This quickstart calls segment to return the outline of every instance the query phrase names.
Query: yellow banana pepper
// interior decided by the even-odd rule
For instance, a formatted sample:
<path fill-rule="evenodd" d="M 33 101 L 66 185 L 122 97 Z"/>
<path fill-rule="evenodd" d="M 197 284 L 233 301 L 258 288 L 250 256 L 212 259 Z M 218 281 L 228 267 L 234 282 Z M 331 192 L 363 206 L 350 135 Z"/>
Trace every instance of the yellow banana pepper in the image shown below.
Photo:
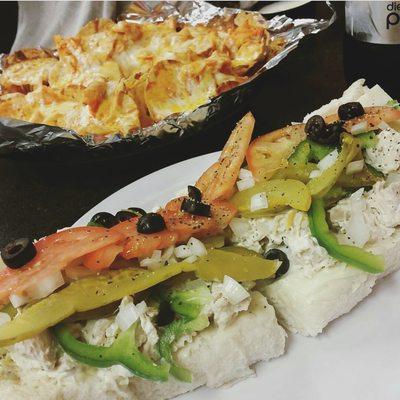
<path fill-rule="evenodd" d="M 268 181 L 258 184 L 251 188 L 236 193 L 231 200 L 241 214 L 250 217 L 251 215 L 251 200 L 254 195 L 261 193 L 265 193 L 268 201 L 268 207 L 262 212 L 268 212 L 275 211 L 283 206 L 288 206 L 301 211 L 307 211 L 311 204 L 311 197 L 310 192 L 306 185 L 298 180 L 288 179 L 273 179 Z"/>
<path fill-rule="evenodd" d="M 322 197 L 333 187 L 345 168 L 354 158 L 360 152 L 360 143 L 356 138 L 349 134 L 344 134 L 342 140 L 342 147 L 338 157 L 334 164 L 322 172 L 321 175 L 310 180 L 307 185 L 312 196 Z"/>
<path fill-rule="evenodd" d="M 85 278 L 74 282 L 65 288 L 34 304 L 25 308 L 14 319 L 0 327 L 0 347 L 7 346 L 34 336 L 75 314 L 97 309 L 119 300 L 128 295 L 132 295 L 147 289 L 183 272 L 195 272 L 198 277 L 208 281 L 223 280 L 224 276 L 228 275 L 239 281 L 248 281 L 267 278 L 274 274 L 278 266 L 278 262 L 255 257 L 246 253 L 242 254 L 214 249 L 210 249 L 206 256 L 193 263 L 182 262 L 166 266 L 153 271 L 135 268 L 116 271 L 109 271 L 107 274 Z"/>
<path fill-rule="evenodd" d="M 225 275 L 227 275 L 238 281 L 250 281 L 268 278 L 274 275 L 279 266 L 279 262 L 275 260 L 268 260 L 257 256 L 257 253 L 239 250 L 235 251 L 228 247 L 228 251 L 217 249 L 210 250 L 207 255 L 196 262 L 197 266 L 196 276 L 206 281 L 222 281 Z"/>
<path fill-rule="evenodd" d="M 195 269 L 194 264 L 178 263 L 152 271 L 140 269 L 129 269 L 117 271 L 112 271 L 105 275 L 90 277 L 73 282 L 69 286 L 26 308 L 11 321 L 0 327 L 0 347 L 6 346 L 34 336 L 69 317 L 77 312 L 83 312 L 101 307 L 129 295 L 145 290 L 182 272 Z"/>

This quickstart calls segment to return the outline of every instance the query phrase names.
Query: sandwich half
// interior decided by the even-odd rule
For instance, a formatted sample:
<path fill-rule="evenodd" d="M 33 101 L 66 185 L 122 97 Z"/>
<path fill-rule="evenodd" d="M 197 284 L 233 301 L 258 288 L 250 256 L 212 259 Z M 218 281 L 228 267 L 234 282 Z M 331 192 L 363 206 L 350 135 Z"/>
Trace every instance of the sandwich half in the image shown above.
<path fill-rule="evenodd" d="M 290 126 L 263 136 L 251 144 L 247 156 L 248 165 L 257 185 L 236 194 L 236 204 L 242 207 L 244 218 L 234 219 L 231 224 L 234 243 L 264 254 L 278 250 L 287 258 L 288 268 L 284 276 L 262 283 L 259 288 L 275 308 L 280 322 L 291 332 L 312 336 L 319 334 L 329 322 L 348 312 L 359 302 L 371 293 L 376 280 L 400 268 L 400 220 L 399 216 L 400 192 L 400 135 L 399 131 L 400 111 L 398 104 L 377 85 L 370 89 L 364 85 L 364 80 L 359 80 L 349 87 L 340 98 L 305 117 L 304 123 Z M 249 212 L 243 201 L 249 195 L 255 196 L 258 189 L 272 184 L 278 178 L 301 180 L 312 194 L 312 203 L 301 210 L 271 208 L 271 200 L 268 207 L 255 207 L 258 211 Z M 292 203 L 306 197 L 300 190 L 292 189 Z"/>
<path fill-rule="evenodd" d="M 230 230 L 228 226 L 238 211 L 230 201 L 253 132 L 254 118 L 249 112 L 237 125 L 217 162 L 201 176 L 195 186 L 189 186 L 186 195 L 174 199 L 154 213 L 135 207 L 128 208 L 113 215 L 104 211 L 93 216 L 88 226 L 67 228 L 34 242 L 23 238 L 12 241 L 2 249 L 1 256 L 4 263 L 0 272 L 0 345 L 2 349 L 0 361 L 0 399 L 95 400 L 144 399 L 153 400 L 168 399 L 205 385 L 214 388 L 254 375 L 253 364 L 281 356 L 285 350 L 286 333 L 277 321 L 274 309 L 256 287 L 257 281 L 273 277 L 280 266 L 280 260 L 268 260 L 249 250 L 231 246 L 228 239 Z"/>

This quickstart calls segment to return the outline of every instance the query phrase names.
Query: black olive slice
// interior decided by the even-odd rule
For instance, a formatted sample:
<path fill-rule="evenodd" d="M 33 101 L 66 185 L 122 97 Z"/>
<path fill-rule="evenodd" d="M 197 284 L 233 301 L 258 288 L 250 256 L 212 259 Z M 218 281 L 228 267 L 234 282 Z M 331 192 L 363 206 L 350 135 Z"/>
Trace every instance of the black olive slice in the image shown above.
<path fill-rule="evenodd" d="M 13 241 L 7 244 L 1 251 L 1 257 L 5 265 L 10 268 L 15 269 L 22 267 L 30 261 L 35 257 L 37 252 L 35 247 L 33 243 L 30 239 L 26 238 L 21 238 Z"/>
<path fill-rule="evenodd" d="M 119 223 L 119 221 L 115 216 L 110 213 L 106 212 L 99 212 L 92 217 L 88 225 L 91 226 L 98 226 L 108 228 L 110 228 L 114 226 Z"/>
<path fill-rule="evenodd" d="M 313 115 L 315 116 L 310 117 L 307 122 L 305 126 L 305 131 L 309 138 L 312 140 L 316 141 L 323 134 L 326 127 L 326 124 L 322 116 L 318 115 Z"/>
<path fill-rule="evenodd" d="M 123 222 L 135 217 L 136 215 L 133 213 L 127 210 L 120 210 L 122 211 L 118 211 L 115 216 L 119 222 Z"/>
<path fill-rule="evenodd" d="M 286 254 L 282 251 L 278 249 L 270 249 L 264 254 L 264 258 L 270 260 L 277 260 L 281 261 L 281 264 L 275 274 L 275 277 L 278 278 L 283 275 L 287 273 L 289 269 L 290 263 Z"/>
<path fill-rule="evenodd" d="M 349 102 L 339 106 L 338 111 L 338 115 L 340 119 L 345 121 L 350 120 L 354 118 L 359 117 L 365 114 L 365 112 L 363 106 L 358 102 Z"/>
<path fill-rule="evenodd" d="M 323 144 L 334 146 L 340 145 L 340 141 L 341 135 L 344 131 L 343 125 L 343 121 L 336 121 L 326 126 L 325 135 L 324 137 L 320 138 L 320 143 Z"/>
<path fill-rule="evenodd" d="M 167 228 L 166 227 L 165 222 L 163 218 L 160 214 L 156 213 L 148 213 L 140 217 L 137 223 L 137 230 L 139 233 L 146 234 L 156 233 L 162 231 Z"/>
<path fill-rule="evenodd" d="M 138 216 L 138 217 L 142 216 L 146 214 L 146 211 L 141 208 L 135 207 L 131 207 L 126 211 L 129 211 L 135 215 L 133 216 Z"/>
<path fill-rule="evenodd" d="M 188 194 L 190 198 L 196 201 L 201 202 L 202 198 L 202 194 L 200 190 L 197 187 L 189 185 L 188 188 Z"/>
<path fill-rule="evenodd" d="M 207 217 L 211 217 L 211 209 L 210 205 L 187 198 L 185 198 L 182 203 L 181 206 L 181 211 L 182 211 L 195 215 Z"/>
<path fill-rule="evenodd" d="M 324 145 L 331 145 L 336 146 L 340 144 L 340 135 L 344 131 L 343 127 L 344 123 L 343 121 L 337 121 L 330 124 L 326 124 L 323 118 L 319 115 L 315 115 L 309 118 L 305 126 L 305 131 L 309 139 L 317 143 Z"/>

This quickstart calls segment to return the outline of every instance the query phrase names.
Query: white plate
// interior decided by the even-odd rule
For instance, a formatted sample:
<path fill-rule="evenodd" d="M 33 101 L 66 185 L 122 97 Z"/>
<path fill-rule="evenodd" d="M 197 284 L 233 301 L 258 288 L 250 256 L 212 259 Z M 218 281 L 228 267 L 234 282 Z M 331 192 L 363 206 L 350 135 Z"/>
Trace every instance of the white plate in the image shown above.
<path fill-rule="evenodd" d="M 201 389 L 181 397 L 182 400 L 244 400 L 258 400 L 262 399 L 287 400 L 400 400 L 400 274 L 398 273 L 384 279 L 377 284 L 372 295 L 359 305 L 350 313 L 333 322 L 324 333 L 316 338 L 306 338 L 296 335 L 289 335 L 286 355 L 267 363 L 260 363 L 257 367 L 257 377 L 239 383 L 227 389 Z M 100 203 L 81 218 L 75 225 L 86 224 L 94 213 L 101 211 L 115 212 L 126 207 L 137 206 L 149 210 L 173 198 L 177 192 L 189 184 L 193 184 L 200 175 L 217 157 L 219 153 L 213 153 L 188 160 L 171 166 L 149 175 L 123 188 Z"/>

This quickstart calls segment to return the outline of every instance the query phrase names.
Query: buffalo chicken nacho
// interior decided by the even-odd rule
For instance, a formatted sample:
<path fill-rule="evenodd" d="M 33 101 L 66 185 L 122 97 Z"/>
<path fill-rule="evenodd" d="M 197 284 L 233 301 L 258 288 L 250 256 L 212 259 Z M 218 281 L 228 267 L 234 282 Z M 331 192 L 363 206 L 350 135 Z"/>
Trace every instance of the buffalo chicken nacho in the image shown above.
<path fill-rule="evenodd" d="M 116 22 L 104 19 L 91 21 L 74 37 L 54 36 L 55 51 L 51 52 L 37 49 L 24 49 L 8 56 L 3 61 L 3 72 L 0 76 L 1 93 L 0 100 L 0 116 L 70 129 L 81 135 L 94 134 L 128 134 L 140 127 L 146 127 L 173 114 L 193 110 L 223 92 L 246 81 L 260 64 L 276 53 L 279 40 L 271 42 L 265 25 L 256 14 L 241 12 L 229 17 L 216 17 L 207 25 L 192 25 L 179 23 L 172 17 L 160 23 L 137 23 L 126 21 Z"/>
<path fill-rule="evenodd" d="M 23 238 L 11 242 L 0 252 L 4 265 L 0 273 L 0 345 L 3 349 L 0 362 L 0 397 L 16 399 L 82 400 L 101 399 L 168 399 L 201 386 L 216 387 L 253 375 L 252 365 L 261 360 L 269 360 L 284 354 L 286 334 L 279 322 L 290 331 L 315 336 L 332 320 L 346 313 L 370 293 L 377 279 L 399 268 L 400 220 L 398 216 L 399 193 L 400 111 L 398 104 L 377 86 L 369 90 L 361 81 L 356 83 L 339 99 L 305 119 L 304 123 L 291 125 L 250 141 L 255 121 L 250 113 L 244 116 L 233 131 L 220 156 L 186 192 L 152 213 L 133 206 L 114 214 L 103 212 L 93 215 L 88 226 L 68 228 L 34 242 Z"/>

